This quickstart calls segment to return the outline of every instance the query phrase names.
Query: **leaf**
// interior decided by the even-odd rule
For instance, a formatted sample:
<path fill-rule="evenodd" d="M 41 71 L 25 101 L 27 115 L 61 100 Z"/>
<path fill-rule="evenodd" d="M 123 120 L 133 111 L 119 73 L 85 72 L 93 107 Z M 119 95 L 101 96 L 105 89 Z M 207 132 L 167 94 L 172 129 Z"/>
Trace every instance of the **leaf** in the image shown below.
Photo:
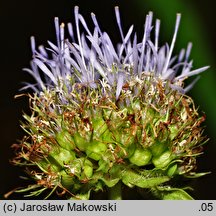
<path fill-rule="evenodd" d="M 210 172 L 204 172 L 200 173 L 189 173 L 189 175 L 184 175 L 184 177 L 189 178 L 198 178 L 212 173 Z"/>
<path fill-rule="evenodd" d="M 193 200 L 193 198 L 184 190 L 179 188 L 163 187 L 157 187 L 156 191 L 153 192 L 156 196 L 164 200 Z"/>

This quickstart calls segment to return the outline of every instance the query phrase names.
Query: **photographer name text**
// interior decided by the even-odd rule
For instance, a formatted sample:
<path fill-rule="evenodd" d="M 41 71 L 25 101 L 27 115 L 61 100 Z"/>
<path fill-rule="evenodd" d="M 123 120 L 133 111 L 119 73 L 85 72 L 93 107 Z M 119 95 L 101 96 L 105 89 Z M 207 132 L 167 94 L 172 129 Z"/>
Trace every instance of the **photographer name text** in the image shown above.
<path fill-rule="evenodd" d="M 77 202 L 64 204 L 54 204 L 50 203 L 42 204 L 30 204 L 23 202 L 24 203 L 20 206 L 19 206 L 17 210 L 18 210 L 21 212 L 59 212 L 65 211 L 80 212 L 93 212 L 91 211 L 100 212 L 113 212 L 117 211 L 117 208 L 116 203 L 113 203 L 109 202 L 105 204 L 92 204 L 80 203 L 78 204 Z"/>

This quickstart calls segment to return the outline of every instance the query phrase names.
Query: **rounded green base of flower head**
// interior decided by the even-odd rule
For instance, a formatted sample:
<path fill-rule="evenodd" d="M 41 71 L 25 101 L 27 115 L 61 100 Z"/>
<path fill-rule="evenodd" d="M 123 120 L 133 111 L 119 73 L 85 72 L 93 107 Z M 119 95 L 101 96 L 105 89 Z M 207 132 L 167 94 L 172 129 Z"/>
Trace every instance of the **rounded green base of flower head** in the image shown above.
<path fill-rule="evenodd" d="M 155 80 L 154 101 L 152 98 L 150 86 L 153 81 L 144 75 L 138 82 L 132 80 L 127 90 L 132 91 L 139 86 L 140 92 L 137 96 L 121 93 L 117 104 L 114 95 L 111 95 L 112 90 L 106 95 L 98 95 L 98 89 L 92 90 L 85 88 L 78 94 L 80 88 L 74 88 L 73 98 L 67 97 L 67 106 L 60 110 L 56 107 L 52 112 L 46 112 L 57 103 L 55 90 L 47 92 L 43 95 L 31 97 L 32 105 L 32 110 L 37 110 L 32 117 L 25 116 L 28 123 L 22 126 L 32 134 L 28 139 L 24 139 L 21 145 L 22 151 L 18 153 L 18 159 L 23 158 L 28 164 L 36 164 L 41 171 L 36 175 L 40 176 L 39 183 L 43 179 L 45 187 L 61 186 L 67 192 L 73 194 L 89 194 L 91 190 L 95 191 L 115 186 L 118 182 L 122 182 L 129 187 L 135 186 L 145 188 L 155 187 L 161 185 L 177 175 L 192 175 L 195 167 L 195 158 L 200 149 L 199 144 L 202 140 L 200 123 L 202 119 L 198 115 L 190 98 L 175 91 L 168 87 L 161 86 L 160 80 Z M 134 180 L 132 176 L 137 176 Z M 166 90 L 169 94 L 165 94 Z M 171 129 L 175 126 L 175 130 Z"/>

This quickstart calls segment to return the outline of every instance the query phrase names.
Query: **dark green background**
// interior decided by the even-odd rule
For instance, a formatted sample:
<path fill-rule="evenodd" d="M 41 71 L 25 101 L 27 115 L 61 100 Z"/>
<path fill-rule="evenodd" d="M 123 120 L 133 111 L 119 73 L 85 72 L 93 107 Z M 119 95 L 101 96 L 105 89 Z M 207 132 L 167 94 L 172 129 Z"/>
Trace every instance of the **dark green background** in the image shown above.
<path fill-rule="evenodd" d="M 123 25 L 126 31 L 131 24 L 135 24 L 135 28 L 141 38 L 143 31 L 143 26 L 146 13 L 151 9 L 154 13 L 154 17 L 161 19 L 161 44 L 165 42 L 171 43 L 175 20 L 175 14 L 178 12 L 182 13 L 182 19 L 175 49 L 177 53 L 181 47 L 186 47 L 188 41 L 193 41 L 193 48 L 191 58 L 194 59 L 194 67 L 199 67 L 207 65 L 212 66 L 209 70 L 201 75 L 201 78 L 190 93 L 201 110 L 205 112 L 207 117 L 205 134 L 210 138 L 205 150 L 205 154 L 199 158 L 198 165 L 200 171 L 212 171 L 212 174 L 202 178 L 193 181 L 192 185 L 196 190 L 192 193 L 196 199 L 216 199 L 216 120 L 216 73 L 215 69 L 216 45 L 215 41 L 216 35 L 216 7 L 213 0 L 198 1 L 196 0 L 132 0 L 113 1 L 109 0 L 104 1 L 66 0 L 21 0 L 17 1 L 11 0 L 4 1 L 0 0 L 0 45 L 0 57 L 0 76 L 1 80 L 0 91 L 0 179 L 0 198 L 3 199 L 3 194 L 12 189 L 24 183 L 18 177 L 24 173 L 20 169 L 9 164 L 9 160 L 13 155 L 10 145 L 14 143 L 24 135 L 19 126 L 19 122 L 23 111 L 27 111 L 28 101 L 23 98 L 14 100 L 13 96 L 18 93 L 22 81 L 32 80 L 21 69 L 28 66 L 31 58 L 29 39 L 31 35 L 35 36 L 38 44 L 46 44 L 47 40 L 55 41 L 55 35 L 53 21 L 54 16 L 59 16 L 61 21 L 67 22 L 73 20 L 73 9 L 75 5 L 80 6 L 80 10 L 91 27 L 90 12 L 95 12 L 102 28 L 109 33 L 116 43 L 120 40 L 118 29 L 115 21 L 114 8 L 115 4 L 120 6 Z M 11 198 L 22 198 L 18 196 L 11 196 Z M 136 200 L 136 196 L 130 198 Z"/>

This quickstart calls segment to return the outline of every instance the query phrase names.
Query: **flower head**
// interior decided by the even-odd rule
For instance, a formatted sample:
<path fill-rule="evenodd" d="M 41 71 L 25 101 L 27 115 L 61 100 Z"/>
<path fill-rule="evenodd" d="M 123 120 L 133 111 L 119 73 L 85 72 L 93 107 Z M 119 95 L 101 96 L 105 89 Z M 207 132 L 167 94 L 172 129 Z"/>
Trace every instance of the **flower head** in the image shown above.
<path fill-rule="evenodd" d="M 173 38 L 170 45 L 159 46 L 159 35 L 160 23 L 159 19 L 153 25 L 153 13 L 149 12 L 146 17 L 143 38 L 139 43 L 132 25 L 125 35 L 122 29 L 119 11 L 115 6 L 116 19 L 122 41 L 115 47 L 107 33 L 101 31 L 96 17 L 92 12 L 91 17 L 94 24 L 94 31 L 90 31 L 83 17 L 79 12 L 79 7 L 74 7 L 75 25 L 68 24 L 69 39 L 65 39 L 65 24 L 59 25 L 59 19 L 55 18 L 57 45 L 48 41 L 49 48 L 40 47 L 36 50 L 34 37 L 30 37 L 33 56 L 31 63 L 31 69 L 24 69 L 36 79 L 36 84 L 27 83 L 23 89 L 32 88 L 35 93 L 30 97 L 31 101 L 32 116 L 24 115 L 26 122 L 21 125 L 28 134 L 17 147 L 18 151 L 14 163 L 26 166 L 31 165 L 28 169 L 30 175 L 37 183 L 22 191 L 34 190 L 31 195 L 36 195 L 47 189 L 57 190 L 61 188 L 64 194 L 78 198 L 89 198 L 91 191 L 97 191 L 116 186 L 119 181 L 130 188 L 135 186 L 149 189 L 157 196 L 161 198 L 167 198 L 192 199 L 184 190 L 171 187 L 173 176 L 196 177 L 203 175 L 195 173 L 196 163 L 196 156 L 202 153 L 201 145 L 205 142 L 200 125 L 204 118 L 200 116 L 194 106 L 193 100 L 184 94 L 192 87 L 194 82 L 185 87 L 184 80 L 189 77 L 205 71 L 208 67 L 192 70 L 192 62 L 189 57 L 192 46 L 190 42 L 186 50 L 182 49 L 178 56 L 172 56 L 180 21 L 181 15 L 177 14 Z M 84 28 L 84 34 L 79 30 Z"/>

